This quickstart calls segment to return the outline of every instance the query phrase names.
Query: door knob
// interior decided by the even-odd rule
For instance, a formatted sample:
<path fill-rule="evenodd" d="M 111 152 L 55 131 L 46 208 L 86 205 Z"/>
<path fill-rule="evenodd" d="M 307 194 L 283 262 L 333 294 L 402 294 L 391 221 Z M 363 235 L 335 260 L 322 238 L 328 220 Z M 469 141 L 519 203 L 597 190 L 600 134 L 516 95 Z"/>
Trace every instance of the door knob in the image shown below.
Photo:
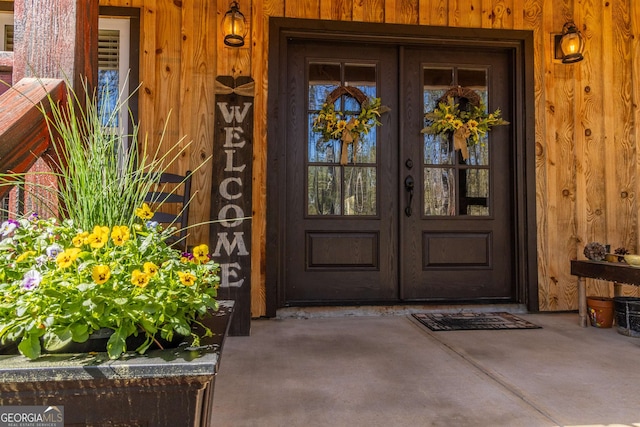
<path fill-rule="evenodd" d="M 409 193 L 409 198 L 408 203 L 405 209 L 405 215 L 409 218 L 412 214 L 412 202 L 414 191 L 414 187 L 415 185 L 413 177 L 409 174 L 405 179 L 404 183 L 406 191 Z"/>

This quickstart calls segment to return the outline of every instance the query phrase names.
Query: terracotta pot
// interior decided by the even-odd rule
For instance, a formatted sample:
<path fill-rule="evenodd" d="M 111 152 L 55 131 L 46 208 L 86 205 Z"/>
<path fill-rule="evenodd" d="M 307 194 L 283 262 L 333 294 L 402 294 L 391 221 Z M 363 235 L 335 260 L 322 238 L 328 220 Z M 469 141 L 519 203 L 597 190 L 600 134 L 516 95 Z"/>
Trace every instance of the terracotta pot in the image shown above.
<path fill-rule="evenodd" d="M 588 297 L 587 300 L 588 311 L 590 320 L 592 326 L 602 328 L 611 328 L 613 324 L 614 314 L 614 302 L 612 298 L 604 297 L 597 297 Z"/>

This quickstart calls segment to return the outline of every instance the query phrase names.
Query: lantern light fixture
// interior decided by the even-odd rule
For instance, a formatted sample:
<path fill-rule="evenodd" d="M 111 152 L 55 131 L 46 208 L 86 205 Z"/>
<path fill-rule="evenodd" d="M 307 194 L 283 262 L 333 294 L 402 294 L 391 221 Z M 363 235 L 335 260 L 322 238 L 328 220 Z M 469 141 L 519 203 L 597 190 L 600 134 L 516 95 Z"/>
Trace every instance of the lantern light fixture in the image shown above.
<path fill-rule="evenodd" d="M 239 10 L 239 6 L 237 1 L 231 1 L 230 8 L 225 14 L 222 21 L 222 29 L 224 37 L 224 44 L 231 47 L 242 47 L 245 43 L 245 38 L 247 31 L 247 25 L 245 17 Z"/>
<path fill-rule="evenodd" d="M 562 63 L 567 64 L 575 63 L 583 60 L 584 42 L 583 36 L 573 21 L 565 23 L 561 34 L 555 34 L 554 39 L 555 59 L 559 59 Z"/>

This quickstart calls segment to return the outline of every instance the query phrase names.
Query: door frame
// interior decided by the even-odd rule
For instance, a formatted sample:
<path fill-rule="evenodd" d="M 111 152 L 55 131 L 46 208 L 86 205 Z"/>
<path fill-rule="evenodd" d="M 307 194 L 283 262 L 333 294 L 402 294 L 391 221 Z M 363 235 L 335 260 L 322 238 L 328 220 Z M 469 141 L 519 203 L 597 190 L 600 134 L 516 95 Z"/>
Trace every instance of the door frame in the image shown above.
<path fill-rule="evenodd" d="M 288 104 L 286 95 L 287 81 L 287 49 L 289 40 L 353 41 L 367 43 L 417 46 L 439 44 L 468 47 L 479 46 L 513 50 L 514 111 L 513 134 L 517 143 L 513 151 L 513 191 L 515 226 L 515 302 L 526 306 L 530 312 L 539 312 L 538 299 L 537 244 L 536 227 L 535 170 L 534 58 L 533 31 L 463 28 L 316 20 L 272 17 L 269 21 L 269 32 L 267 122 L 267 162 L 266 315 L 274 318 L 277 309 L 284 306 L 282 289 L 286 272 L 283 264 L 286 223 L 282 214 L 286 209 L 285 191 L 281 191 L 286 184 L 285 165 L 287 161 L 285 123 Z"/>

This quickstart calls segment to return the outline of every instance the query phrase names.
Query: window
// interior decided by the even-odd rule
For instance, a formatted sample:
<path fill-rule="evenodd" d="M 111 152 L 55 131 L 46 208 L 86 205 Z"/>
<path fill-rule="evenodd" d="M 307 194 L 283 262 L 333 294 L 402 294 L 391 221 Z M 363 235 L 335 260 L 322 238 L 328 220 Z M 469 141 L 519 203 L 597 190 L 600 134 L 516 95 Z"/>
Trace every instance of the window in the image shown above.
<path fill-rule="evenodd" d="M 5 51 L 13 51 L 13 14 L 8 12 L 0 12 L 0 50 Z"/>
<path fill-rule="evenodd" d="M 99 108 L 104 108 L 105 114 L 112 112 L 117 105 L 118 101 L 122 102 L 126 100 L 127 96 L 119 96 L 119 94 L 129 94 L 129 81 L 128 77 L 129 63 L 128 47 L 130 43 L 130 24 L 129 19 L 121 18 L 101 17 L 99 21 L 98 52 L 98 71 L 97 90 L 99 102 Z M 127 102 L 121 110 L 117 121 L 118 131 L 125 136 L 128 132 Z"/>

